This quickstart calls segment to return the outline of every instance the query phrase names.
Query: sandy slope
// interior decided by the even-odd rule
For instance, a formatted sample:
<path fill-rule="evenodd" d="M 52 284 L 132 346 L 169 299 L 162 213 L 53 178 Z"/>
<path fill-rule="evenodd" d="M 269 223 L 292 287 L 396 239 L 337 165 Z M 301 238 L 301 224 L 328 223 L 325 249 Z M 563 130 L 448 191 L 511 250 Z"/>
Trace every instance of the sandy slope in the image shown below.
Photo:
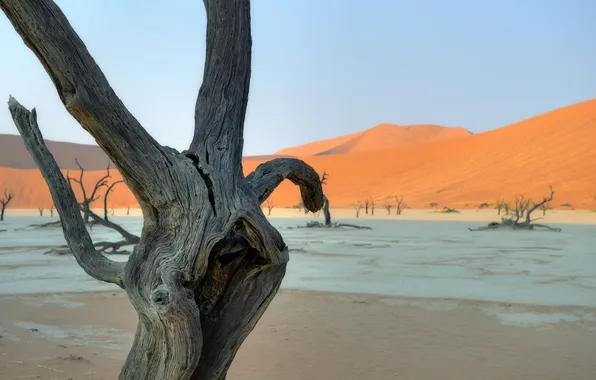
<path fill-rule="evenodd" d="M 596 100 L 590 100 L 557 110 L 499 129 L 467 137 L 380 150 L 321 156 L 304 157 L 318 172 L 329 172 L 329 180 L 325 190 L 334 207 L 347 207 L 368 197 L 374 198 L 378 206 L 393 202 L 394 195 L 401 194 L 410 207 L 421 208 L 432 202 L 453 207 L 491 202 L 502 197 L 510 199 L 523 191 L 530 197 L 539 198 L 546 194 L 551 183 L 557 191 L 554 207 L 567 202 L 577 209 L 596 209 L 596 201 L 589 195 L 596 192 Z M 12 208 L 34 208 L 49 204 L 50 198 L 45 184 L 36 170 L 19 170 L 0 168 L 0 192 L 6 187 L 16 194 Z M 293 185 L 285 181 L 271 197 L 278 207 L 297 205 L 300 191 Z M 113 207 L 126 207 L 134 203 L 134 198 L 126 188 L 120 185 L 111 197 Z M 253 171 L 262 159 L 245 160 L 244 169 L 246 173 Z M 87 173 L 87 178 L 90 183 L 103 175 L 103 171 Z"/>
<path fill-rule="evenodd" d="M 360 152 L 370 151 L 438 141 L 442 141 L 469 136 L 472 133 L 462 128 L 448 128 L 436 125 L 412 125 L 400 126 L 393 124 L 380 124 L 376 126 L 356 133 L 306 144 L 300 146 L 283 149 L 276 153 L 297 156 L 308 156 Z"/>

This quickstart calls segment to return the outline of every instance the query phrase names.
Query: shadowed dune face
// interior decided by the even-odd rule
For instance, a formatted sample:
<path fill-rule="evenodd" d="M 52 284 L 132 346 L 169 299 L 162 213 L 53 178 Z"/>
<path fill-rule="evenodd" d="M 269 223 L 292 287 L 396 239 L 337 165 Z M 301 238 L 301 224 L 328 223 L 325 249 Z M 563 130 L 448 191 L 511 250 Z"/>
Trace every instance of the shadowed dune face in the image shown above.
<path fill-rule="evenodd" d="M 426 207 L 431 201 L 441 206 L 462 207 L 466 204 L 473 206 L 486 202 L 492 203 L 501 198 L 511 199 L 520 192 L 531 198 L 538 199 L 547 194 L 549 185 L 553 184 L 556 194 L 552 206 L 557 207 L 567 202 L 577 209 L 596 209 L 596 202 L 591 196 L 596 190 L 596 100 L 590 100 L 543 114 L 503 128 L 479 134 L 447 139 L 442 138 L 439 133 L 431 142 L 411 144 L 399 147 L 380 145 L 375 150 L 362 150 L 372 138 L 366 136 L 368 131 L 336 139 L 333 146 L 351 146 L 357 151 L 339 154 L 301 156 L 321 174 L 325 169 L 330 175 L 325 191 L 334 207 L 347 207 L 372 196 L 380 210 L 385 202 L 393 202 L 394 195 L 402 195 L 410 208 Z M 11 208 L 34 208 L 51 203 L 47 186 L 37 170 L 21 170 L 0 168 L 0 193 L 6 187 L 15 194 Z M 271 196 L 276 208 L 294 206 L 299 202 L 299 189 L 284 181 Z M 125 185 L 119 185 L 110 196 L 110 207 L 136 207 L 135 199 Z M 272 156 L 244 158 L 244 170 L 246 175 Z M 106 171 L 86 171 L 86 181 L 90 188 Z M 120 179 L 118 172 L 114 170 L 114 180 Z M 72 177 L 78 175 L 76 171 L 71 170 Z M 95 207 L 100 207 L 99 200 Z"/>
<path fill-rule="evenodd" d="M 320 141 L 280 150 L 277 154 L 287 154 L 297 156 L 318 156 L 359 152 L 371 151 L 446 140 L 470 136 L 470 132 L 462 128 L 449 128 L 436 125 L 416 125 L 400 126 L 393 124 L 381 124 L 363 131 L 335 138 Z"/>

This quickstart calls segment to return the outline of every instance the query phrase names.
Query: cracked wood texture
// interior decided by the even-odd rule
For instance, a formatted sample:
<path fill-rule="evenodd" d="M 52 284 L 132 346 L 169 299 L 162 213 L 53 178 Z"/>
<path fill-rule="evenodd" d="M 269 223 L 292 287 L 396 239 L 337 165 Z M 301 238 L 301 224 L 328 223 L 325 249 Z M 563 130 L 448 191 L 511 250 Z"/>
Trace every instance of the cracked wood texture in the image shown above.
<path fill-rule="evenodd" d="M 281 181 L 287 178 L 300 186 L 305 203 L 313 213 L 323 206 L 324 198 L 320 181 L 313 169 L 300 160 L 272 161 L 245 178 L 242 174 L 243 127 L 250 83 L 251 59 L 250 0 L 204 0 L 207 17 L 207 51 L 203 81 L 196 104 L 194 137 L 187 151 L 179 153 L 156 142 L 125 107 L 58 6 L 52 0 L 0 0 L 0 6 L 26 44 L 37 56 L 51 78 L 66 109 L 96 141 L 114 163 L 141 206 L 144 217 L 142 234 L 126 264 L 112 262 L 94 250 L 72 191 L 46 147 L 38 127 L 35 110 L 29 111 L 11 97 L 9 107 L 26 147 L 34 158 L 48 184 L 61 219 L 65 237 L 80 265 L 95 279 L 116 283 L 125 289 L 140 318 L 133 345 L 120 375 L 120 380 L 223 380 L 238 349 L 266 309 L 281 284 L 289 257 L 287 248 L 279 232 L 268 223 L 259 206 Z"/>

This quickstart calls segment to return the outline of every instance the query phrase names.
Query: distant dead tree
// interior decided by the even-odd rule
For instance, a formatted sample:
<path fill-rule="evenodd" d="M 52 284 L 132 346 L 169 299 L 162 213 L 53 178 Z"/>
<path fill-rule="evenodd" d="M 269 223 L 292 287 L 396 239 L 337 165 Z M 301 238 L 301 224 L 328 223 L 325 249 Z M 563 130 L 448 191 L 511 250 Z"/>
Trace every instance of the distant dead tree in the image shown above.
<path fill-rule="evenodd" d="M 73 182 L 79 185 L 83 200 L 78 202 L 83 216 L 83 220 L 91 227 L 95 225 L 99 225 L 113 230 L 117 232 L 122 236 L 122 240 L 115 242 L 100 242 L 93 244 L 98 251 L 108 253 L 128 254 L 129 252 L 125 250 L 121 250 L 122 247 L 129 245 L 135 245 L 139 242 L 140 238 L 128 231 L 120 225 L 110 221 L 108 216 L 110 211 L 108 207 L 108 198 L 110 193 L 116 185 L 123 182 L 122 180 L 116 181 L 108 185 L 108 181 L 111 177 L 110 170 L 110 165 L 108 164 L 105 175 L 98 180 L 93 187 L 92 191 L 88 192 L 84 185 L 83 179 L 85 170 L 76 158 L 75 161 L 80 170 L 80 174 L 78 179 L 70 177 L 67 172 L 67 180 L 71 187 Z M 103 201 L 103 218 L 91 210 L 91 204 L 100 198 L 99 190 L 104 187 L 106 188 Z M 70 253 L 68 247 L 64 246 L 50 251 L 47 253 L 60 254 Z M 114 215 L 114 211 L 112 207 L 110 215 Z"/>
<path fill-rule="evenodd" d="M 266 206 L 268 211 L 267 216 L 270 216 L 273 209 L 275 205 L 274 204 L 271 198 L 268 198 L 266 202 Z"/>
<path fill-rule="evenodd" d="M 127 208 L 126 215 L 129 216 L 130 214 L 130 206 L 127 206 Z"/>
<path fill-rule="evenodd" d="M 4 191 L 4 195 L 2 199 L 0 199 L 0 221 L 4 221 L 5 210 L 14 197 L 13 196 L 6 188 Z"/>
<path fill-rule="evenodd" d="M 402 215 L 403 210 L 407 208 L 407 206 L 404 202 L 403 200 L 403 196 L 395 196 L 396 204 L 396 212 L 395 210 L 396 215 Z"/>
<path fill-rule="evenodd" d="M 324 197 L 324 201 L 323 210 L 325 221 L 324 225 L 328 227 L 332 224 L 331 220 L 330 207 L 328 198 L 325 194 Z M 321 185 L 324 187 L 327 183 L 328 177 L 328 173 L 324 170 L 323 174 L 320 179 Z"/>
<path fill-rule="evenodd" d="M 365 214 L 368 215 L 369 213 L 369 207 L 370 203 L 369 199 L 366 199 L 365 202 Z"/>
<path fill-rule="evenodd" d="M 388 215 L 392 215 L 391 214 L 392 205 L 388 204 L 385 204 L 384 206 L 387 211 Z"/>
<path fill-rule="evenodd" d="M 103 201 L 104 207 L 104 218 L 107 222 L 108 218 L 108 214 L 107 212 L 108 206 L 108 198 L 111 191 L 113 190 L 114 186 L 118 184 L 124 182 L 121 180 L 114 182 L 108 186 L 104 195 L 104 203 Z M 111 213 L 112 217 L 114 214 L 114 210 L 112 207 Z M 109 173 L 109 165 L 108 167 L 108 175 Z"/>
<path fill-rule="evenodd" d="M 532 213 L 553 200 L 555 192 L 552 186 L 550 186 L 550 192 L 549 196 L 543 198 L 541 202 L 536 203 L 526 199 L 524 195 L 518 195 L 514 201 L 515 206 L 512 212 L 512 216 L 508 218 L 501 217 L 501 222 L 492 222 L 488 224 L 488 226 L 477 228 L 469 228 L 470 231 L 480 231 L 500 229 L 502 228 L 517 229 L 533 230 L 536 228 L 544 228 L 553 231 L 560 232 L 561 228 L 554 228 L 546 225 L 534 223 L 531 217 Z"/>
<path fill-rule="evenodd" d="M 484 209 L 490 207 L 490 204 L 486 202 L 483 203 L 482 202 L 479 206 L 479 209 Z M 500 209 L 499 212 L 500 214 Z"/>
<path fill-rule="evenodd" d="M 359 214 L 363 206 L 362 205 L 360 201 L 353 205 L 353 206 L 355 210 L 356 214 L 356 218 L 359 218 Z"/>
<path fill-rule="evenodd" d="M 49 209 L 50 215 L 50 217 L 53 217 L 54 213 L 54 205 L 52 204 Z"/>
<path fill-rule="evenodd" d="M 39 216 L 43 216 L 44 208 L 38 208 Z"/>
<path fill-rule="evenodd" d="M 107 179 L 111 177 L 110 172 L 110 164 L 108 163 L 107 169 L 107 173 L 96 182 L 91 192 L 89 193 L 87 192 L 83 182 L 84 174 L 85 170 L 79 162 L 77 158 L 75 158 L 75 164 L 79 167 L 80 173 L 78 179 L 70 177 L 69 171 L 67 174 L 67 180 L 71 185 L 72 189 L 72 181 L 78 184 L 80 188 L 83 199 L 79 203 L 83 213 L 83 218 L 85 223 L 90 223 L 90 212 L 91 204 L 100 198 L 98 191 L 103 187 L 107 187 Z"/>
<path fill-rule="evenodd" d="M 374 216 L 375 208 L 375 204 L 374 199 L 371 198 L 371 216 Z"/>

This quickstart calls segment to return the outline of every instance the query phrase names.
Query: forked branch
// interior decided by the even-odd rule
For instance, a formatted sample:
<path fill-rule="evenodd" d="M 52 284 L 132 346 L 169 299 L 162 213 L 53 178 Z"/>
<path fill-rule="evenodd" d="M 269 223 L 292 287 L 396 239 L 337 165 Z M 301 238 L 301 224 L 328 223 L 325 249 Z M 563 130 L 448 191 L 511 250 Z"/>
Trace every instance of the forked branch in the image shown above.
<path fill-rule="evenodd" d="M 246 181 L 258 198 L 259 203 L 264 202 L 281 182 L 286 179 L 299 186 L 303 202 L 304 208 L 309 211 L 315 212 L 321 209 L 324 203 L 324 199 L 321 181 L 316 171 L 302 160 L 291 158 L 277 158 L 259 165 L 255 170 L 246 177 Z"/>
<path fill-rule="evenodd" d="M 25 146 L 38 166 L 49 187 L 55 205 L 60 215 L 66 241 L 77 261 L 86 273 L 99 280 L 124 286 L 122 279 L 125 263 L 111 261 L 96 250 L 80 213 L 80 208 L 70 185 L 62 174 L 53 156 L 46 146 L 37 122 L 36 110 L 29 111 L 11 96 L 8 103 L 10 112 L 16 126 L 19 131 Z"/>
<path fill-rule="evenodd" d="M 27 46 L 34 52 L 51 78 L 66 109 L 95 139 L 98 144 L 113 162 L 117 164 L 123 177 L 138 199 L 149 204 L 159 203 L 173 198 L 173 194 L 151 191 L 157 179 L 163 180 L 163 169 L 169 165 L 165 151 L 147 132 L 127 109 L 112 88 L 101 70 L 57 4 L 52 0 L 0 0 L 0 6 Z"/>

